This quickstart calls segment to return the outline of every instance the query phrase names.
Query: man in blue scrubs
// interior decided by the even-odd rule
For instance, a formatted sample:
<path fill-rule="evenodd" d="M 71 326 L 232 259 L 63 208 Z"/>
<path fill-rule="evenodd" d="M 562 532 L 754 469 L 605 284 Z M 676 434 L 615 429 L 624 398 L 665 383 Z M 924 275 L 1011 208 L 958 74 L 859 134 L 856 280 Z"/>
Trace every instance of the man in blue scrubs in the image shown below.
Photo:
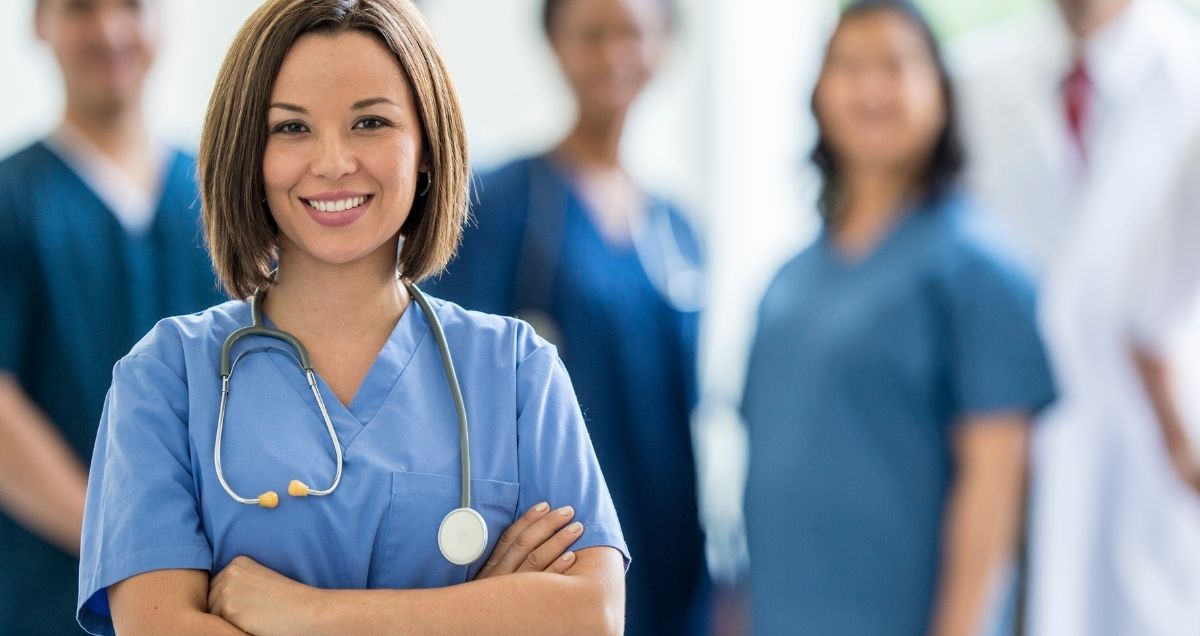
<path fill-rule="evenodd" d="M 63 121 L 52 135 L 0 161 L 0 376 L 0 596 L 0 634 L 67 634 L 78 630 L 74 617 L 77 564 L 86 480 L 83 457 L 89 457 L 113 364 L 163 316 L 196 311 L 221 300 L 200 240 L 193 158 L 155 144 L 145 125 L 141 103 L 142 85 L 155 54 L 158 25 L 156 3 L 119 0 L 38 0 L 35 16 L 38 35 L 51 49 L 62 70 L 66 97 Z"/>

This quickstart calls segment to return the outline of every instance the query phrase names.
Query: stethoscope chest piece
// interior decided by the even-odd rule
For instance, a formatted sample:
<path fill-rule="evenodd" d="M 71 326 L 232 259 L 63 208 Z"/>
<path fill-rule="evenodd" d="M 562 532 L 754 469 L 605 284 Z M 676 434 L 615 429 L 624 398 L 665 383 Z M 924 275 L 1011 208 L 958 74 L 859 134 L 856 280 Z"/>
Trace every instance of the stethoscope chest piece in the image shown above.
<path fill-rule="evenodd" d="M 456 509 L 447 514 L 440 525 L 438 533 L 438 543 L 443 556 L 449 561 L 457 565 L 469 565 L 482 557 L 488 543 L 488 531 L 486 523 L 482 516 L 474 509 L 465 507 Z"/>

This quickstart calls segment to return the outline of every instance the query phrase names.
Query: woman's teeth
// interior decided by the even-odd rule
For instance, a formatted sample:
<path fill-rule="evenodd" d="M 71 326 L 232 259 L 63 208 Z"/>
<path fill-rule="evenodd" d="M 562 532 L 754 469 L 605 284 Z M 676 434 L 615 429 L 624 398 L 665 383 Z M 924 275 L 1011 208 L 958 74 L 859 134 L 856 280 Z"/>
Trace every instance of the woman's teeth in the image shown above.
<path fill-rule="evenodd" d="M 306 204 L 321 212 L 341 212 L 346 210 L 355 208 L 365 203 L 369 197 L 365 195 L 341 200 L 327 201 L 303 200 Z"/>

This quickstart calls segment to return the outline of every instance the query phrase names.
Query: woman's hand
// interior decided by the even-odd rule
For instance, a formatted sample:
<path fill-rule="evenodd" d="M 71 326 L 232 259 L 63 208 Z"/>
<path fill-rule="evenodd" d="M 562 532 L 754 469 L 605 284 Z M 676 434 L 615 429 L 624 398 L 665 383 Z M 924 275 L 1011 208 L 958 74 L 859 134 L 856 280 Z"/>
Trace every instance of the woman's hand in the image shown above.
<path fill-rule="evenodd" d="M 476 580 L 522 572 L 537 572 L 566 573 L 575 562 L 575 554 L 568 550 L 583 534 L 583 523 L 577 522 L 568 524 L 574 516 L 573 508 L 568 506 L 552 511 L 548 503 L 542 502 L 529 510 L 519 518 L 503 533 L 484 566 L 476 576 Z"/>
<path fill-rule="evenodd" d="M 209 611 L 244 631 L 259 636 L 302 634 L 311 627 L 310 612 L 319 607 L 319 590 L 290 579 L 244 556 L 238 556 L 210 581 L 208 599 Z"/>

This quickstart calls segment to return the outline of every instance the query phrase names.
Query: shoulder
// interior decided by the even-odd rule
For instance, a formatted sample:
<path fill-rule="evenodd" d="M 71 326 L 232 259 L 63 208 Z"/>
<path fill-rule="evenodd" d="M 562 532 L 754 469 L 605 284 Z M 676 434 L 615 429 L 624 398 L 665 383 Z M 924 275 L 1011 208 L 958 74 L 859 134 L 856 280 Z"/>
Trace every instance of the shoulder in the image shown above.
<path fill-rule="evenodd" d="M 766 321 L 782 313 L 786 313 L 799 302 L 812 286 L 816 278 L 820 276 L 821 253 L 826 249 L 824 245 L 825 238 L 823 234 L 817 237 L 812 244 L 791 258 L 778 270 L 769 283 L 760 304 L 760 320 Z"/>
<path fill-rule="evenodd" d="M 185 378 L 189 362 L 198 357 L 203 358 L 201 363 L 212 366 L 216 370 L 216 359 L 225 340 L 233 331 L 250 323 L 249 304 L 241 300 L 231 300 L 196 313 L 165 318 L 161 320 L 117 363 L 119 367 L 135 366 L 158 363 L 173 371 L 181 378 Z"/>
<path fill-rule="evenodd" d="M 52 194 L 55 186 L 48 177 L 48 172 L 59 161 L 44 143 L 38 141 L 0 160 L 0 228 L 0 249 L 9 257 L 32 246 L 31 231 L 36 222 L 36 206 L 31 204 L 39 195 L 35 188 L 49 189 Z M 33 258 L 27 255 L 19 258 Z"/>
<path fill-rule="evenodd" d="M 988 280 L 1001 282 L 1008 286 L 1029 287 L 1031 279 L 1027 264 L 1016 241 L 997 215 L 987 212 L 970 197 L 959 191 L 948 195 L 924 213 L 928 215 L 927 254 L 929 267 L 942 282 L 957 286 L 984 283 Z"/>
<path fill-rule="evenodd" d="M 519 367 L 523 361 L 536 355 L 549 355 L 557 357 L 557 351 L 555 347 L 537 334 L 529 324 L 519 319 L 467 309 L 453 302 L 430 296 L 429 301 L 440 322 L 456 362 L 461 358 L 472 364 L 479 364 Z"/>
<path fill-rule="evenodd" d="M 39 141 L 31 144 L 0 160 L 0 190 L 6 190 L 12 187 L 29 187 L 30 183 L 29 178 L 43 170 L 49 161 L 54 160 L 50 151 L 43 142 Z"/>
<path fill-rule="evenodd" d="M 529 206 L 531 177 L 537 158 L 530 157 L 516 160 L 493 169 L 478 172 L 472 183 L 471 208 L 472 221 L 467 229 L 481 231 L 486 235 L 495 232 L 508 233 L 513 228 L 524 225 L 525 209 Z"/>
<path fill-rule="evenodd" d="M 197 178 L 197 160 L 195 155 L 182 149 L 175 147 L 169 147 L 165 150 L 168 165 L 173 176 L 184 176 L 194 183 Z"/>
<path fill-rule="evenodd" d="M 495 167 L 484 169 L 478 172 L 475 185 L 478 194 L 482 199 L 486 199 L 507 194 L 515 190 L 528 187 L 531 173 L 542 158 L 535 156 L 530 156 L 517 159 Z"/>
<path fill-rule="evenodd" d="M 168 147 L 165 152 L 164 166 L 165 190 L 162 196 L 174 205 L 188 210 L 194 213 L 199 210 L 199 187 L 197 165 L 195 156 L 178 148 Z"/>
<path fill-rule="evenodd" d="M 1151 37 L 1161 53 L 1165 69 L 1171 82 L 1188 97 L 1195 99 L 1195 69 L 1200 63 L 1200 21 L 1195 14 L 1172 2 L 1164 2 L 1160 0 L 1143 0 L 1137 14 L 1141 24 Z"/>

